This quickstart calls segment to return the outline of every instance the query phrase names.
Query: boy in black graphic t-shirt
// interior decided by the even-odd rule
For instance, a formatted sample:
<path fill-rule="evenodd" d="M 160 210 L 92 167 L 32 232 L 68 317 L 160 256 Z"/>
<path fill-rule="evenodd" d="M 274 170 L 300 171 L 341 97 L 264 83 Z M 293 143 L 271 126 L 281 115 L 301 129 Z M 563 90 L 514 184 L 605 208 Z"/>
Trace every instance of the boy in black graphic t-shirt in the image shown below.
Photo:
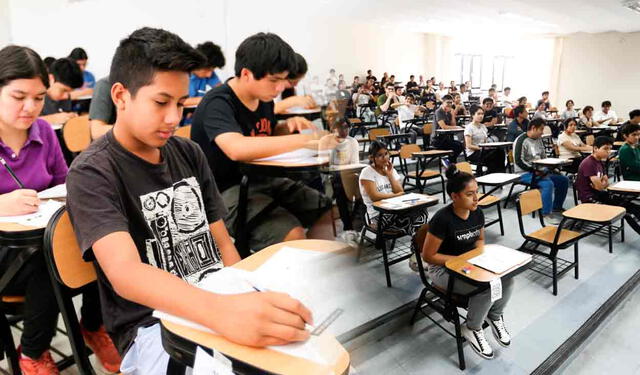
<path fill-rule="evenodd" d="M 67 180 L 69 213 L 84 257 L 96 264 L 105 325 L 123 356 L 122 373 L 150 374 L 165 373 L 169 357 L 162 347 L 158 321 L 150 315 L 155 308 L 203 325 L 238 343 L 255 346 L 275 345 L 308 338 L 303 323 L 311 320 L 310 312 L 297 301 L 283 295 L 269 292 L 237 295 L 221 295 L 208 292 L 194 286 L 209 274 L 238 261 L 239 257 L 222 221 L 226 211 L 204 155 L 194 142 L 172 136 L 182 116 L 183 103 L 188 96 L 188 72 L 202 64 L 202 56 L 174 34 L 159 29 L 143 28 L 121 41 L 112 61 L 110 77 L 113 83 L 111 94 L 117 109 L 117 119 L 113 129 L 95 142 L 74 161 Z"/>
<path fill-rule="evenodd" d="M 315 128 L 309 121 L 301 117 L 294 117 L 278 125 L 275 120 L 273 99 L 286 88 L 289 70 L 296 69 L 295 53 L 288 44 L 276 35 L 259 33 L 244 40 L 236 51 L 235 76 L 224 84 L 209 91 L 203 98 L 194 114 L 191 137 L 204 151 L 229 213 L 224 220 L 231 235 L 235 235 L 239 189 L 242 176 L 238 168 L 238 162 L 248 162 L 302 148 L 320 137 L 318 133 L 306 134 L 274 135 L 282 130 L 292 132 Z M 246 221 L 251 220 L 259 215 L 275 201 L 276 206 L 250 230 L 248 244 L 251 249 L 258 250 L 275 243 L 291 240 L 310 238 L 334 239 L 330 212 L 331 200 L 299 182 L 286 178 L 277 178 L 250 175 Z M 310 230 L 305 234 L 305 227 Z"/>

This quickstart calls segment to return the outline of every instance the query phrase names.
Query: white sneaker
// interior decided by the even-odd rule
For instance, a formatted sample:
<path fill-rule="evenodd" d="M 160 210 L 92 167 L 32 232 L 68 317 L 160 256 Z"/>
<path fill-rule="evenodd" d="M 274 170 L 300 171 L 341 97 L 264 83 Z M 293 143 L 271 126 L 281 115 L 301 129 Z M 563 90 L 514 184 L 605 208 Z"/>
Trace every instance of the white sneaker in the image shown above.
<path fill-rule="evenodd" d="M 482 329 L 476 331 L 469 329 L 465 324 L 461 328 L 463 335 L 469 343 L 471 347 L 477 354 L 486 359 L 492 359 L 494 356 L 493 351 L 488 342 Z"/>
<path fill-rule="evenodd" d="M 409 262 L 409 267 L 412 271 L 417 272 L 419 272 L 419 270 L 417 262 L 417 256 L 414 254 L 410 257 Z"/>
<path fill-rule="evenodd" d="M 561 219 L 556 216 L 552 214 L 550 214 L 543 217 L 544 219 L 545 225 L 559 225 L 561 220 Z"/>
<path fill-rule="evenodd" d="M 488 318 L 486 320 L 491 327 L 494 336 L 498 343 L 504 347 L 508 347 L 511 342 L 511 337 L 504 324 L 504 320 L 502 316 L 498 320 L 494 321 Z"/>

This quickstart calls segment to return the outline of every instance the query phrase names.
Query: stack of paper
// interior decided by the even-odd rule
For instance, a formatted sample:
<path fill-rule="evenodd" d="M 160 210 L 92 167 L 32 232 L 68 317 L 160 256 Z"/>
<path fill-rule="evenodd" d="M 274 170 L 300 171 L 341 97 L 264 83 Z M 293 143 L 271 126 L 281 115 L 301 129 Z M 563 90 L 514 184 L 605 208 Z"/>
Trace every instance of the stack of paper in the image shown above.
<path fill-rule="evenodd" d="M 496 274 L 501 274 L 517 266 L 525 263 L 531 260 L 531 255 L 509 248 L 499 245 L 492 244 L 484 246 L 484 253 L 467 261 L 472 264 L 487 270 Z"/>
<path fill-rule="evenodd" d="M 48 200 L 41 203 L 37 212 L 31 214 L 15 216 L 0 216 L 0 222 L 5 222 L 21 224 L 21 225 L 39 228 L 46 227 L 50 219 L 58 209 L 62 207 L 64 203 Z"/>

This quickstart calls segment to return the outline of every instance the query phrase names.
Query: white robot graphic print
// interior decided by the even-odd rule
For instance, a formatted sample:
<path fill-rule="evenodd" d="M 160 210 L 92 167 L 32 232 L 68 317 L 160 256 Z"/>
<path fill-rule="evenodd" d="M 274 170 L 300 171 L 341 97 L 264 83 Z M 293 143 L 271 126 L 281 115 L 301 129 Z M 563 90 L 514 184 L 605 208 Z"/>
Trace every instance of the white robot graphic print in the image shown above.
<path fill-rule="evenodd" d="M 173 274 L 192 284 L 196 284 L 208 274 L 222 268 L 221 258 L 215 241 L 211 235 L 206 216 L 200 187 L 195 177 L 188 177 L 176 183 L 171 187 L 140 196 L 143 214 L 154 238 L 146 240 L 146 254 L 150 264 Z"/>

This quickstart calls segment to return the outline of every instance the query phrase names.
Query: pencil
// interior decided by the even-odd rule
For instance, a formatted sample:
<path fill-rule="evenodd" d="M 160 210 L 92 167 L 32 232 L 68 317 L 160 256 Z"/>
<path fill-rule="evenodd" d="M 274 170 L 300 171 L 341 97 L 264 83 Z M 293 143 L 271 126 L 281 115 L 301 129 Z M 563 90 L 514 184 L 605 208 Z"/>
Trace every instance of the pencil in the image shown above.
<path fill-rule="evenodd" d="M 0 157 L 0 161 L 12 177 L 19 187 L 20 189 L 24 189 L 24 186 L 17 176 L 15 174 L 11 168 L 2 157 Z"/>

